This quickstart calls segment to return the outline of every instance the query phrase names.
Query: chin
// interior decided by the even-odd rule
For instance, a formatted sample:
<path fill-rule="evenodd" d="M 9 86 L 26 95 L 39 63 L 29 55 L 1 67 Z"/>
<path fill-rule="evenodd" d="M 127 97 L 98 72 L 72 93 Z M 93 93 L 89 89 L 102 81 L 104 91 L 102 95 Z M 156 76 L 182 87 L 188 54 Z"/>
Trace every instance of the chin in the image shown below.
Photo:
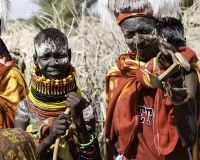
<path fill-rule="evenodd" d="M 138 52 L 139 58 L 145 60 L 143 59 L 148 59 L 149 58 L 151 54 L 148 53 L 148 51 L 146 52 L 147 51 L 143 52 Z"/>

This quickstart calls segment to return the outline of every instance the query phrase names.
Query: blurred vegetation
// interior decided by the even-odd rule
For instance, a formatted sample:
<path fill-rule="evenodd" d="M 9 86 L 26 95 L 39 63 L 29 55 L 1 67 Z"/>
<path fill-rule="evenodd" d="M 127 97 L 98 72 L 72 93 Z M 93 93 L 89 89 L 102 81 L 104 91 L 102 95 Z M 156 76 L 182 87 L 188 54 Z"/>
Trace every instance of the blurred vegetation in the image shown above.
<path fill-rule="evenodd" d="M 86 8 L 89 8 L 91 5 L 92 4 L 98 0 L 33 0 L 33 4 L 34 3 L 41 7 L 40 8 L 38 12 L 29 19 L 26 20 L 26 22 L 30 24 L 30 23 L 35 25 L 36 27 L 43 28 L 45 28 L 40 25 L 45 23 L 50 23 L 47 21 L 51 20 L 54 21 L 53 17 L 55 17 L 55 12 L 57 15 L 57 17 L 63 21 L 68 24 L 71 24 L 73 18 L 81 15 L 82 11 L 82 6 L 83 2 L 86 2 Z M 44 20 L 44 16 L 45 18 L 47 20 Z"/>
<path fill-rule="evenodd" d="M 27 23 L 31 23 L 40 28 L 41 28 L 41 25 L 39 24 L 43 24 L 45 20 L 48 24 L 48 22 L 46 21 L 51 20 L 53 21 L 52 16 L 53 15 L 55 14 L 55 9 L 56 11 L 57 17 L 58 17 L 64 21 L 69 24 L 72 22 L 73 14 L 72 15 L 73 10 L 77 7 L 78 3 L 79 0 L 33 0 L 33 4 L 34 3 L 41 7 L 40 8 L 38 12 L 29 19 L 26 20 Z M 46 20 L 43 19 L 43 17 L 46 17 Z"/>
<path fill-rule="evenodd" d="M 182 0 L 181 8 L 182 7 L 186 9 L 191 6 L 192 6 L 195 0 Z"/>

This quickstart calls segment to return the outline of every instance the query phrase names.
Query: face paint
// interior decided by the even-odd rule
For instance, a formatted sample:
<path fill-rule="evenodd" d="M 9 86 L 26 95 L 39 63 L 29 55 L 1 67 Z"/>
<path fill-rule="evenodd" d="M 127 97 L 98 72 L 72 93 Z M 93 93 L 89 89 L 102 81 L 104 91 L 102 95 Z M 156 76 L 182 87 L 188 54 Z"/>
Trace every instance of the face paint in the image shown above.
<path fill-rule="evenodd" d="M 63 63 L 68 63 L 69 60 L 67 56 L 66 58 L 64 58 L 62 63 L 65 64 Z"/>
<path fill-rule="evenodd" d="M 125 38 L 125 41 L 131 51 L 135 53 L 138 53 L 138 57 L 144 61 L 147 61 L 153 57 L 156 52 L 157 48 L 157 44 L 156 40 L 153 39 L 155 38 L 150 39 L 149 37 L 148 41 L 145 37 L 146 36 L 151 37 L 149 36 L 157 35 L 159 30 L 158 31 L 157 21 L 154 19 L 153 19 L 146 17 L 131 17 L 133 18 L 128 18 L 121 22 L 120 26 Z"/>
<path fill-rule="evenodd" d="M 40 64 L 40 62 L 38 65 L 39 69 L 43 69 L 43 68 Z"/>
<path fill-rule="evenodd" d="M 54 52 L 56 49 L 56 45 L 53 41 L 49 42 L 51 43 L 47 42 L 47 40 L 46 40 L 39 46 L 36 42 L 35 47 L 36 51 L 38 56 L 41 56 L 45 54 L 43 53 L 47 50 L 52 50 Z"/>
<path fill-rule="evenodd" d="M 59 64 L 57 60 L 55 60 L 55 64 Z"/>

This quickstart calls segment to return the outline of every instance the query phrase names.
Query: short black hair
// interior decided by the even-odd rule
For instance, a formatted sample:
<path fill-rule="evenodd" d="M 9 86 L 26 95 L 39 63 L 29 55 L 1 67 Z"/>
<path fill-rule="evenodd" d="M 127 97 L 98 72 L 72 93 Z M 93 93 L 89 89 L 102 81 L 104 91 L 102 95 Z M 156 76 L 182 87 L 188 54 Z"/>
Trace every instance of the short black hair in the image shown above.
<path fill-rule="evenodd" d="M 39 32 L 34 38 L 34 43 L 36 43 L 41 44 L 43 41 L 48 39 L 49 38 L 54 41 L 55 41 L 59 39 L 63 44 L 64 45 L 68 43 L 68 40 L 65 34 L 58 29 L 54 28 L 46 28 L 48 29 L 44 29 Z"/>
<path fill-rule="evenodd" d="M 161 29 L 161 33 L 164 37 L 165 38 L 169 41 L 179 41 L 180 44 L 179 45 L 185 46 L 186 44 L 186 40 L 184 36 L 184 29 L 183 25 L 179 19 L 172 17 L 165 17 L 161 18 L 160 22 L 162 26 Z"/>

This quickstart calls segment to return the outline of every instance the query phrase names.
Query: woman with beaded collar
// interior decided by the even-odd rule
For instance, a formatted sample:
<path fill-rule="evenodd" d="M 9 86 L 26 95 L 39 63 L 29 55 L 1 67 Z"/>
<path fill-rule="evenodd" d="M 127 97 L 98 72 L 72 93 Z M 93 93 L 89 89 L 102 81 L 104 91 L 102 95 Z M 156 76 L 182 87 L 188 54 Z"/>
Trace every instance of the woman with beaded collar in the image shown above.
<path fill-rule="evenodd" d="M 59 148 L 58 159 L 66 160 L 79 159 L 101 159 L 98 143 L 95 134 L 95 124 L 94 109 L 81 95 L 80 90 L 76 84 L 75 77 L 75 68 L 70 64 L 71 56 L 71 51 L 68 47 L 67 37 L 60 30 L 53 28 L 49 28 L 43 30 L 37 34 L 35 38 L 34 37 L 35 51 L 34 59 L 35 65 L 32 73 L 31 82 L 31 89 L 29 94 L 26 98 L 18 104 L 15 116 L 15 127 L 24 129 L 25 130 L 33 135 L 38 146 L 38 150 L 41 157 L 47 159 L 52 159 L 52 153 L 53 145 L 57 137 L 63 135 Z M 63 114 L 66 108 L 70 108 L 71 115 Z"/>
<path fill-rule="evenodd" d="M 187 149 L 195 144 L 197 140 L 197 100 L 199 81 L 198 79 L 199 71 L 197 55 L 192 50 L 185 46 L 178 50 L 180 53 L 169 43 L 164 40 L 161 36 L 159 18 L 164 15 L 168 15 L 172 12 L 176 10 L 180 2 L 179 0 L 100 0 L 99 3 L 102 21 L 111 23 L 114 16 L 124 35 L 125 41 L 128 46 L 130 51 L 125 54 L 120 55 L 117 60 L 117 64 L 111 69 L 106 78 L 106 107 L 105 136 L 114 143 L 118 142 L 117 154 L 118 154 L 117 160 L 126 160 L 189 160 L 189 155 Z M 180 56 L 187 66 L 179 65 L 177 72 L 170 73 L 168 68 L 172 66 L 175 55 Z M 160 80 L 160 74 L 169 72 L 170 74 L 164 79 Z M 107 158 L 112 160 L 112 153 L 107 148 Z"/>

